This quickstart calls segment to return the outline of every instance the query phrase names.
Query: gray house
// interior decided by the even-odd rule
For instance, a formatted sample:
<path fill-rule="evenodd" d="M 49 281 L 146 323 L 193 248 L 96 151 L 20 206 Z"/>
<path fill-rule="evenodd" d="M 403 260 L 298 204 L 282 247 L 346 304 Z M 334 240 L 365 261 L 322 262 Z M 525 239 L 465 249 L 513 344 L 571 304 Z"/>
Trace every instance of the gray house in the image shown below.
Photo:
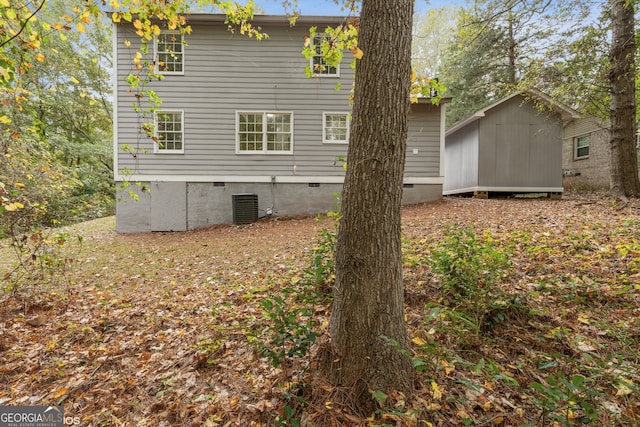
<path fill-rule="evenodd" d="M 579 117 L 574 110 L 553 102 L 549 97 L 539 92 L 531 90 L 514 93 L 458 122 L 446 131 L 445 154 L 445 182 L 443 190 L 444 195 L 472 194 L 478 197 L 487 197 L 492 193 L 546 193 L 557 197 L 563 192 L 562 171 L 562 149 L 563 127 L 566 123 Z"/>
<path fill-rule="evenodd" d="M 118 232 L 186 230 L 221 223 L 246 223 L 266 215 L 285 216 L 326 212 L 336 205 L 335 194 L 341 192 L 345 172 L 338 158 L 346 155 L 351 107 L 350 96 L 354 76 L 349 51 L 338 67 L 326 66 L 319 55 L 307 61 L 301 53 L 310 26 L 324 27 L 341 23 L 337 17 L 301 17 L 293 28 L 285 16 L 257 16 L 254 23 L 270 36 L 260 42 L 229 31 L 222 15 L 200 14 L 187 17 L 193 31 L 187 36 L 166 30 L 157 36 L 150 51 L 138 61 L 153 63 L 164 78 L 148 85 L 163 101 L 154 113 L 135 112 L 136 94 L 126 82 L 128 75 L 138 73 L 133 58 L 139 38 L 130 24 L 114 24 L 114 139 L 116 182 L 139 196 L 137 202 L 124 191 L 119 193 L 116 210 Z M 411 109 L 407 147 L 403 203 L 414 203 L 438 199 L 442 196 L 445 103 L 434 107 L 428 99 L 421 99 Z M 305 70 L 309 65 L 314 75 L 311 79 L 305 76 Z M 150 131 L 145 133 L 145 123 L 154 123 Z"/>
<path fill-rule="evenodd" d="M 563 145 L 563 167 L 564 185 L 565 189 L 584 190 L 597 190 L 610 189 L 610 156 L 609 133 L 610 122 L 593 116 L 586 116 L 577 120 L 568 123 L 564 130 Z"/>

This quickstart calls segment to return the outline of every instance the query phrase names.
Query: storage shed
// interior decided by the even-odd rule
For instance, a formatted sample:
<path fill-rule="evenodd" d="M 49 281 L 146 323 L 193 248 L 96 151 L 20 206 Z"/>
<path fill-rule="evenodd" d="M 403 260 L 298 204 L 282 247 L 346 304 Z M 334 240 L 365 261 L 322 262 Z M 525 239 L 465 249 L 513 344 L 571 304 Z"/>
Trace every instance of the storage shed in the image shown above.
<path fill-rule="evenodd" d="M 534 90 L 516 92 L 452 125 L 445 133 L 445 182 L 443 188 L 443 195 L 470 194 L 479 197 L 489 197 L 490 193 L 546 193 L 557 198 L 563 192 L 562 167 L 562 148 L 563 128 L 565 124 L 579 117 L 578 113 L 570 108 L 554 102 L 546 95 Z"/>

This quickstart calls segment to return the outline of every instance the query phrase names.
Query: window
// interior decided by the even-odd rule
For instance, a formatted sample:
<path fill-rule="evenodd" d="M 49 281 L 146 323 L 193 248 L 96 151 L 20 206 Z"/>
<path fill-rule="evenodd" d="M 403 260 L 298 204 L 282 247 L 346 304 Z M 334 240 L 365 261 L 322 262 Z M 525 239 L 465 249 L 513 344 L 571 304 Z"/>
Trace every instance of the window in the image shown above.
<path fill-rule="evenodd" d="M 293 117 L 292 113 L 258 112 L 238 112 L 237 117 L 237 149 L 238 153 L 292 153 L 292 142 L 293 138 L 292 125 L 292 121 Z"/>
<path fill-rule="evenodd" d="M 589 157 L 590 147 L 590 135 L 585 135 L 574 138 L 574 159 L 583 159 Z"/>
<path fill-rule="evenodd" d="M 328 35 L 324 34 L 319 34 L 314 37 L 313 41 L 313 45 L 316 53 L 311 59 L 310 64 L 313 76 L 330 76 L 339 77 L 339 66 L 337 67 L 332 66 L 328 65 L 323 57 L 322 52 L 322 46 L 324 41 L 328 42 L 330 39 Z"/>
<path fill-rule="evenodd" d="M 183 112 L 179 111 L 159 111 L 155 113 L 155 153 L 184 153 L 183 138 Z"/>
<path fill-rule="evenodd" d="M 178 32 L 167 31 L 162 33 L 155 38 L 155 63 L 159 74 L 184 74 L 184 44 L 183 35 Z"/>
<path fill-rule="evenodd" d="M 348 113 L 323 113 L 323 143 L 348 143 L 349 138 L 350 120 Z"/>

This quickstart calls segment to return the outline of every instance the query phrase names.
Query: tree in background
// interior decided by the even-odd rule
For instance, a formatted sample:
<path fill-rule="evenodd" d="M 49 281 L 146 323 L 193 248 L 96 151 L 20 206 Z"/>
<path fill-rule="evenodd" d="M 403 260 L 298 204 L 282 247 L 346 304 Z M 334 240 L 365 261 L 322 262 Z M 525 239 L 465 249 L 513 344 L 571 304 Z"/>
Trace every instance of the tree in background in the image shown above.
<path fill-rule="evenodd" d="M 438 78 L 442 73 L 442 69 L 443 65 L 446 61 L 445 54 L 447 48 L 452 41 L 455 33 L 459 11 L 459 6 L 450 5 L 437 9 L 431 9 L 421 16 L 414 16 L 412 47 L 412 60 L 413 68 L 417 74 L 429 78 Z"/>
<path fill-rule="evenodd" d="M 114 193 L 111 175 L 112 151 L 110 67 L 111 38 L 109 26 L 92 14 L 100 12 L 81 1 L 71 2 L 49 0 L 36 4 L 12 4 L 13 8 L 3 8 L 4 52 L 2 62 L 0 122 L 3 128 L 0 140 L 3 155 L 0 161 L 0 178 L 5 192 L 0 213 L 3 219 L 12 221 L 18 216 L 22 221 L 21 230 L 34 226 L 67 223 L 105 215 L 112 211 Z"/>
<path fill-rule="evenodd" d="M 611 191 L 613 195 L 622 198 L 640 196 L 640 181 L 638 175 L 637 153 L 635 138 L 636 109 L 635 86 L 636 72 L 635 63 L 636 46 L 635 37 L 635 2 L 627 0 L 610 0 L 612 29 L 612 40 L 611 44 L 609 78 L 611 94 L 610 116 L 611 120 L 610 138 L 611 156 L 610 167 Z"/>
<path fill-rule="evenodd" d="M 513 92 L 526 77 L 531 67 L 541 59 L 546 47 L 558 36 L 563 22 L 567 21 L 569 13 L 576 13 L 574 9 L 569 10 L 558 3 L 539 0 L 477 0 L 474 5 L 460 10 L 457 32 L 445 55 L 447 59 L 443 68 L 442 78 L 453 99 L 447 110 L 447 121 L 449 125 L 502 97 Z"/>

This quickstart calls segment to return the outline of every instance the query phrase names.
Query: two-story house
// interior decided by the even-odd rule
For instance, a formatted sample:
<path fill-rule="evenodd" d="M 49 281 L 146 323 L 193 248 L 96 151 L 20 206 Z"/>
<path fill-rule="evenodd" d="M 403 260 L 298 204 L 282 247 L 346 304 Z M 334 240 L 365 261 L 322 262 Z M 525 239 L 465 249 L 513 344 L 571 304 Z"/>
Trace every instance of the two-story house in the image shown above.
<path fill-rule="evenodd" d="M 124 191 L 119 192 L 116 209 L 118 232 L 181 231 L 215 224 L 249 222 L 265 215 L 285 216 L 326 212 L 337 204 L 335 196 L 341 192 L 345 171 L 339 157 L 347 154 L 351 106 L 350 95 L 354 79 L 350 51 L 338 67 L 325 66 L 320 56 L 307 60 L 301 53 L 309 27 L 316 26 L 321 29 L 341 23 L 337 17 L 301 17 L 293 27 L 285 16 L 257 16 L 254 21 L 269 37 L 261 42 L 229 31 L 223 15 L 198 14 L 187 17 L 193 31 L 187 35 L 166 31 L 157 36 L 143 58 L 134 59 L 139 39 L 130 23 L 114 23 L 114 126 L 115 178 L 119 187 L 132 183 L 128 188 L 137 193 L 139 200 L 135 200 Z M 442 196 L 445 102 L 436 107 L 426 98 L 412 106 L 407 146 L 403 203 L 414 203 L 438 199 Z M 125 80 L 143 61 L 150 61 L 164 77 L 145 86 L 156 92 L 163 102 L 154 113 L 135 112 L 139 96 Z M 315 74 L 311 79 L 305 75 L 305 68 L 310 65 Z"/>

